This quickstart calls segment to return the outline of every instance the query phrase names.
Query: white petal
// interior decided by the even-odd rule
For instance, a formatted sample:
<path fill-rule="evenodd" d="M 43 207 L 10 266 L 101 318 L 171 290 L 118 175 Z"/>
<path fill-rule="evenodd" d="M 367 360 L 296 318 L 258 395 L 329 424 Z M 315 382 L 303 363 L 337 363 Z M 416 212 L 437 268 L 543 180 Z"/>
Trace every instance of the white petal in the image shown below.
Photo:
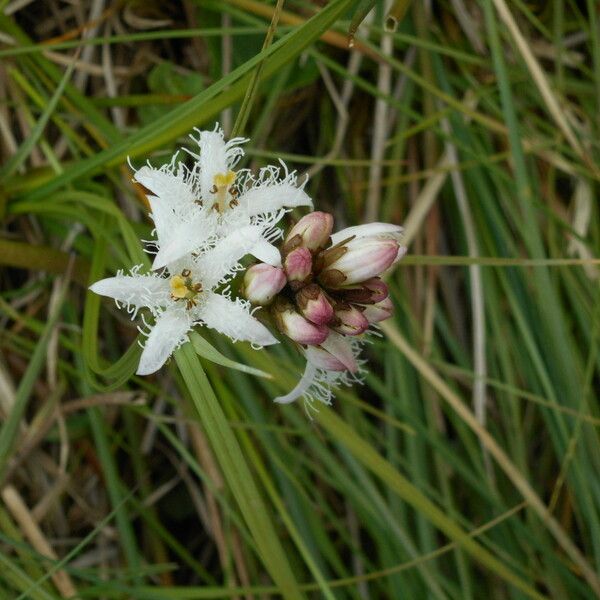
<path fill-rule="evenodd" d="M 186 337 L 187 333 L 191 326 L 191 320 L 188 312 L 183 308 L 176 308 L 166 311 L 159 315 L 145 343 L 136 374 L 141 375 L 148 375 L 160 369 L 174 350 Z"/>
<path fill-rule="evenodd" d="M 199 145 L 200 150 L 199 155 L 193 155 L 199 160 L 200 184 L 200 189 L 202 197 L 206 202 L 211 196 L 211 190 L 214 184 L 214 176 L 220 173 L 224 174 L 233 168 L 240 158 L 245 152 L 238 146 L 246 141 L 244 138 L 234 138 L 225 143 L 223 131 L 218 127 L 213 131 L 198 131 L 200 137 L 195 140 Z"/>
<path fill-rule="evenodd" d="M 344 336 L 331 330 L 327 338 L 321 345 L 326 350 L 339 360 L 350 372 L 355 373 L 358 369 L 358 365 L 356 361 L 350 340 Z"/>
<path fill-rule="evenodd" d="M 203 296 L 203 302 L 196 308 L 195 315 L 204 322 L 207 327 L 214 329 L 228 336 L 234 341 L 239 340 L 248 341 L 256 345 L 264 346 L 273 344 L 278 342 L 267 328 L 250 314 L 249 305 L 241 300 L 233 301 L 216 293 L 206 292 Z"/>
<path fill-rule="evenodd" d="M 249 216 L 253 216 L 276 211 L 284 207 L 291 208 L 301 206 L 308 206 L 312 208 L 313 204 L 309 196 L 301 189 L 291 184 L 283 183 L 281 184 L 263 184 L 252 188 L 241 194 L 238 200 L 240 210 L 245 210 Z"/>
<path fill-rule="evenodd" d="M 214 179 L 215 175 L 227 172 L 226 143 L 221 130 L 215 131 L 201 131 L 198 142 L 200 147 L 199 159 L 200 167 L 200 187 L 202 198 L 206 200 L 211 196 L 210 191 L 214 184 Z"/>
<path fill-rule="evenodd" d="M 147 196 L 150 207 L 152 219 L 154 223 L 157 236 L 159 243 L 164 238 L 179 224 L 181 220 L 175 212 L 173 203 L 157 196 Z"/>
<path fill-rule="evenodd" d="M 197 278 L 201 280 L 205 289 L 209 290 L 216 286 L 222 279 L 234 270 L 236 266 L 243 257 L 252 252 L 253 248 L 261 241 L 262 227 L 253 225 L 248 225 L 240 228 L 222 239 L 210 250 L 201 255 L 196 262 L 193 271 Z"/>
<path fill-rule="evenodd" d="M 171 172 L 153 168 L 148 166 L 143 166 L 134 175 L 134 179 L 140 183 L 154 194 L 163 200 L 180 203 L 193 203 L 195 196 L 192 186 L 184 180 L 184 173 L 183 169 L 179 169 L 176 174 Z"/>
<path fill-rule="evenodd" d="M 342 371 L 347 370 L 345 365 L 336 357 L 332 354 L 319 346 L 307 346 L 304 352 L 308 362 L 321 369 L 329 371 Z"/>
<path fill-rule="evenodd" d="M 342 230 L 336 233 L 331 236 L 333 246 L 334 245 L 352 236 L 356 238 L 375 236 L 390 237 L 397 238 L 402 233 L 403 228 L 397 225 L 385 223 L 371 223 L 367 224 L 349 227 Z"/>
<path fill-rule="evenodd" d="M 155 307 L 166 306 L 169 302 L 169 288 L 168 283 L 165 279 L 151 275 L 117 275 L 117 276 L 100 280 L 91 285 L 89 289 L 95 293 L 112 298 L 129 306 L 133 306 L 137 308 L 144 307 Z"/>
<path fill-rule="evenodd" d="M 196 250 L 204 244 L 211 232 L 210 228 L 203 226 L 201 215 L 197 214 L 188 221 L 175 224 L 169 229 L 160 234 L 157 227 L 158 251 L 154 259 L 152 269 L 158 269 L 171 263 Z"/>
<path fill-rule="evenodd" d="M 399 246 L 398 252 L 393 264 L 395 264 L 405 256 L 407 252 L 407 247 L 403 246 Z"/>
<path fill-rule="evenodd" d="M 274 402 L 282 404 L 286 404 L 291 403 L 303 396 L 305 392 L 309 390 L 315 380 L 317 372 L 317 367 L 311 363 L 307 361 L 305 370 L 303 375 L 293 390 L 286 395 L 275 398 Z"/>
<path fill-rule="evenodd" d="M 275 267 L 281 267 L 281 255 L 279 249 L 274 246 L 270 243 L 263 239 L 261 239 L 250 249 L 249 253 L 262 262 Z"/>

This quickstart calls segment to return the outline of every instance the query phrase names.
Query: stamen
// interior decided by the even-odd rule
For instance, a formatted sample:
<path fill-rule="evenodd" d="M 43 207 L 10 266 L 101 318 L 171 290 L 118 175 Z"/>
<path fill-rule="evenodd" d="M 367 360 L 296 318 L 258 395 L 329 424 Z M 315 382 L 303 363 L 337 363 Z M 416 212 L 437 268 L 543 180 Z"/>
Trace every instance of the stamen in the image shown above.
<path fill-rule="evenodd" d="M 170 280 L 171 297 L 174 301 L 185 300 L 186 306 L 188 310 L 197 305 L 197 296 L 203 291 L 202 284 L 199 282 L 194 283 L 191 278 L 191 271 L 188 269 L 183 269 L 180 275 L 174 275 Z"/>
<path fill-rule="evenodd" d="M 219 173 L 214 176 L 213 183 L 214 184 L 210 191 L 216 198 L 212 208 L 216 210 L 218 213 L 222 213 L 227 207 L 232 208 L 238 203 L 235 200 L 235 191 L 229 191 L 236 178 L 236 173 L 230 170 L 226 173 Z"/>

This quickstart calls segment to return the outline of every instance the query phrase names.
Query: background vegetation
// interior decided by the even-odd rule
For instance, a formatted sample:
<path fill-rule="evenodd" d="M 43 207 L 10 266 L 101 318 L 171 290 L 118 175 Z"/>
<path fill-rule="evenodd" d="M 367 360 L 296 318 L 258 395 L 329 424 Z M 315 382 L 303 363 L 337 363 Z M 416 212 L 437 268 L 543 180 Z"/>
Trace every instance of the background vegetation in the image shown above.
<path fill-rule="evenodd" d="M 255 0 L 144 2 L 2 0 L 0 4 L 0 181 L 0 416 L 0 597 L 10 599 L 102 598 L 127 599 L 270 598 L 445 599 L 592 598 L 600 596 L 599 310 L 599 214 L 596 202 L 600 128 L 600 15 L 595 0 L 538 2 L 496 0 L 396 1 L 391 12 L 377 2 L 348 48 L 348 35 L 374 2 L 289 0 L 275 10 L 273 44 L 263 46 L 275 6 Z M 151 236 L 143 190 L 134 186 L 127 162 L 166 161 L 194 126 L 211 127 L 218 119 L 229 132 L 252 83 L 257 82 L 244 133 L 251 138 L 248 161 L 256 167 L 280 158 L 311 177 L 307 188 L 320 209 L 334 212 L 339 227 L 374 219 L 405 224 L 409 255 L 389 279 L 398 312 L 367 351 L 370 367 L 363 386 L 342 390 L 332 408 L 323 407 L 309 419 L 302 405 L 274 406 L 270 399 L 294 385 L 303 364 L 289 345 L 259 352 L 209 338 L 228 357 L 271 373 L 270 381 L 203 361 L 215 397 L 189 352 L 177 355 L 181 373 L 194 392 L 192 399 L 174 361 L 155 377 L 131 376 L 138 354 L 135 325 L 112 304 L 85 292 L 88 282 L 145 259 L 137 239 Z"/>

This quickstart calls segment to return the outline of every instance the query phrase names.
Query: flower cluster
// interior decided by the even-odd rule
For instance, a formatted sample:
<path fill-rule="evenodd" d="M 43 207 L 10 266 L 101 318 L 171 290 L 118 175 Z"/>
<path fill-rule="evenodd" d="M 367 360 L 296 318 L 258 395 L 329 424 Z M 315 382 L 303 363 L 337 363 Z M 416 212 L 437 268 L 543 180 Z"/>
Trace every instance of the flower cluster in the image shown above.
<path fill-rule="evenodd" d="M 322 212 L 310 212 L 284 236 L 277 224 L 292 207 L 312 207 L 312 201 L 286 165 L 264 167 L 256 173 L 235 167 L 243 155 L 243 138 L 225 141 L 222 129 L 210 131 L 196 131 L 197 151 L 186 150 L 193 160 L 190 167 L 176 157 L 166 165 L 156 169 L 149 164 L 135 171 L 134 179 L 147 190 L 155 236 L 148 248 L 154 255 L 152 270 L 144 273 L 141 265 L 93 284 L 90 290 L 113 299 L 135 316 L 143 307 L 152 315 L 152 325 L 144 319 L 146 339 L 137 372 L 142 376 L 158 371 L 195 326 L 204 325 L 237 340 L 245 340 L 260 348 L 277 342 L 265 322 L 295 342 L 307 358 L 307 369 L 293 392 L 275 400 L 284 404 L 300 397 L 330 402 L 333 387 L 355 380 L 361 369 L 360 349 L 370 326 L 392 315 L 393 307 L 380 275 L 401 257 L 405 250 L 399 243 L 401 227 L 379 223 L 348 228 L 333 234 L 333 216 Z M 249 255 L 258 261 L 245 271 L 241 298 L 232 296 L 230 282 L 243 268 L 242 260 Z M 259 307 L 264 307 L 258 320 L 254 314 Z"/>
<path fill-rule="evenodd" d="M 301 219 L 287 235 L 281 248 L 282 267 L 260 264 L 250 267 L 244 277 L 244 295 L 252 304 L 267 305 L 278 330 L 299 345 L 307 360 L 305 374 L 295 389 L 285 396 L 275 399 L 281 403 L 289 403 L 302 396 L 310 401 L 317 399 L 327 403 L 331 400 L 331 390 L 337 383 L 351 381 L 360 371 L 360 350 L 365 334 L 372 325 L 389 317 L 393 310 L 387 286 L 379 276 L 404 255 L 406 249 L 400 245 L 401 228 L 393 225 L 377 223 L 347 228 L 332 235 L 333 217 L 329 213 L 313 212 Z"/>

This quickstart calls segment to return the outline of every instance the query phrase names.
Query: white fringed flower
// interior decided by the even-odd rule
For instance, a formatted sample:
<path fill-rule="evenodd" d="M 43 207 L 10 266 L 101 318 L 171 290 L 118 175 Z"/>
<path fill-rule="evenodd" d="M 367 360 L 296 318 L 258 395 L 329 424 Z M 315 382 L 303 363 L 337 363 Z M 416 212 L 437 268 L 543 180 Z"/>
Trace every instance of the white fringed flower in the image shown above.
<path fill-rule="evenodd" d="M 274 402 L 282 404 L 291 403 L 302 397 L 308 407 L 312 408 L 315 401 L 330 405 L 337 389 L 342 385 L 348 386 L 362 382 L 363 366 L 365 361 L 360 358 L 362 346 L 366 341 L 364 337 L 348 337 L 331 331 L 326 341 L 320 346 L 307 346 L 302 349 L 307 361 L 304 373 L 294 388 L 288 394 L 275 398 Z"/>
<path fill-rule="evenodd" d="M 241 299 L 233 300 L 226 296 L 215 292 L 238 267 L 238 261 L 256 241 L 258 236 L 250 225 L 239 231 L 234 243 L 223 240 L 216 243 L 213 248 L 197 256 L 189 255 L 172 263 L 161 273 L 139 274 L 140 267 L 135 267 L 128 276 L 120 272 L 116 276 L 96 282 L 90 288 L 94 293 L 114 298 L 118 305 L 124 305 L 134 318 L 140 308 L 148 308 L 154 317 L 154 325 L 148 325 L 147 337 L 137 371 L 137 375 L 147 375 L 156 371 L 163 365 L 175 349 L 188 339 L 187 333 L 196 325 L 203 325 L 227 335 L 234 341 L 241 340 L 248 341 L 259 347 L 278 343 L 268 329 L 252 316 L 250 303 Z"/>
<path fill-rule="evenodd" d="M 299 206 L 312 207 L 312 201 L 299 184 L 295 172 L 289 172 L 282 161 L 280 167 L 269 166 L 259 170 L 258 175 L 253 175 L 248 169 L 233 170 L 244 153 L 240 145 L 248 140 L 238 137 L 225 142 L 223 131 L 218 127 L 213 131 L 196 131 L 199 137 L 190 136 L 199 146 L 198 153 L 187 151 L 196 161 L 191 168 L 178 161 L 176 154 L 170 163 L 157 169 L 147 164 L 135 172 L 134 179 L 150 191 L 149 200 L 155 227 L 158 251 L 154 259 L 153 268 L 158 269 L 190 253 L 203 251 L 221 239 L 235 239 L 240 228 L 252 227 L 256 234 L 256 243 L 247 251 L 259 260 L 280 267 L 280 254 L 272 244 L 281 234 L 274 227 L 288 209 Z"/>

